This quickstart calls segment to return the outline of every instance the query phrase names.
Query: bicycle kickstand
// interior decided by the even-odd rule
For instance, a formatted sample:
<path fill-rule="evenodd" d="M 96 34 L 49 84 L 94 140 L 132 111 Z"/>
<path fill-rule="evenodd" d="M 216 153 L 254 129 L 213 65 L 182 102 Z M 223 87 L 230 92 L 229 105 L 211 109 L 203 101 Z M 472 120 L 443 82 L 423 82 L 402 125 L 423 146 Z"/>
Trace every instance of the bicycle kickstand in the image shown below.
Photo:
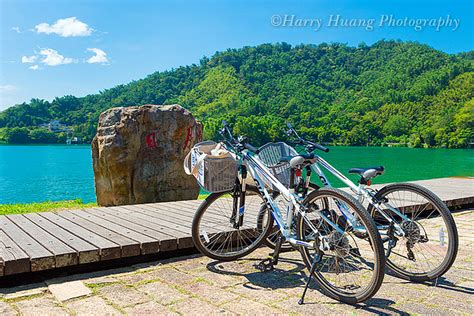
<path fill-rule="evenodd" d="M 281 246 L 283 242 L 283 238 L 284 237 L 280 236 L 277 241 L 273 254 L 256 265 L 255 266 L 257 269 L 263 272 L 268 271 L 274 270 L 274 266 L 278 264 L 279 256 L 281 248 Z"/>
<path fill-rule="evenodd" d="M 305 286 L 302 296 L 298 302 L 299 306 L 300 305 L 304 304 L 304 299 L 308 288 L 311 281 L 312 277 L 317 265 L 321 260 L 322 256 L 320 254 L 316 254 L 313 260 L 312 266 L 311 266 L 308 279 Z"/>

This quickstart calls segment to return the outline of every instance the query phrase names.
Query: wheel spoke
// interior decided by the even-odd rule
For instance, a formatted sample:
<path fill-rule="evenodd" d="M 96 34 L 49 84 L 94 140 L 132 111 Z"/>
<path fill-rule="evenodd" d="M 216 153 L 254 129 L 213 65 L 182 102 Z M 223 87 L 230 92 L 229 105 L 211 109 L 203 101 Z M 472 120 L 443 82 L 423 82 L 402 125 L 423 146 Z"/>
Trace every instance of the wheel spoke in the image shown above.
<path fill-rule="evenodd" d="M 204 205 L 203 209 L 199 209 L 199 216 L 192 225 L 197 225 L 197 233 L 200 236 L 194 240 L 199 242 L 198 248 L 205 254 L 216 259 L 231 259 L 240 257 L 258 247 L 270 225 L 270 217 L 266 216 L 262 223 L 257 224 L 263 200 L 256 189 L 248 185 L 248 191 L 253 194 L 246 195 L 244 216 L 242 225 L 236 226 L 234 223 L 240 219 L 231 220 L 233 210 L 234 200 L 232 196 L 232 192 L 219 193 L 210 195 Z M 193 235 L 195 232 L 195 228 L 193 228 Z"/>
<path fill-rule="evenodd" d="M 400 211 L 408 217 L 409 221 L 404 222 L 390 210 L 386 210 L 396 221 L 405 232 L 405 236 L 398 237 L 397 246 L 393 248 L 387 262 L 394 272 L 409 277 L 423 277 L 428 281 L 428 276 L 432 277 L 436 271 L 444 270 L 443 265 L 454 260 L 452 251 L 448 247 L 450 243 L 456 243 L 451 235 L 452 227 L 450 227 L 447 221 L 447 217 L 451 216 L 448 209 L 441 201 L 433 200 L 433 196 L 430 192 L 423 188 L 409 184 L 401 184 L 397 185 L 390 185 L 378 192 L 378 199 L 386 198 L 391 207 Z M 442 244 L 440 235 L 444 235 L 444 244 Z M 410 251 L 413 253 L 414 259 L 409 255 Z"/>
<path fill-rule="evenodd" d="M 310 209 L 305 213 L 306 218 L 301 218 L 298 222 L 298 237 L 306 241 L 315 241 L 319 249 L 321 243 L 330 246 L 322 251 L 322 259 L 315 273 L 321 282 L 321 286 L 330 288 L 344 296 L 353 296 L 365 291 L 373 286 L 373 282 L 375 282 L 376 268 L 380 263 L 381 250 L 380 248 L 378 260 L 371 243 L 375 244 L 375 238 L 380 238 L 376 235 L 361 238 L 344 218 L 338 206 L 343 205 L 353 214 L 359 218 L 360 225 L 368 232 L 373 231 L 374 226 L 368 230 L 366 221 L 371 222 L 370 218 L 367 213 L 364 220 L 360 215 L 364 210 L 361 205 L 356 209 L 357 202 L 350 202 L 337 195 L 326 195 L 322 194 L 317 194 L 306 203 Z M 306 264 L 310 267 L 317 250 L 310 250 L 304 247 L 302 254 Z M 330 220 L 332 224 L 322 219 L 321 215 Z M 333 225 L 339 226 L 340 231 L 336 230 Z"/>

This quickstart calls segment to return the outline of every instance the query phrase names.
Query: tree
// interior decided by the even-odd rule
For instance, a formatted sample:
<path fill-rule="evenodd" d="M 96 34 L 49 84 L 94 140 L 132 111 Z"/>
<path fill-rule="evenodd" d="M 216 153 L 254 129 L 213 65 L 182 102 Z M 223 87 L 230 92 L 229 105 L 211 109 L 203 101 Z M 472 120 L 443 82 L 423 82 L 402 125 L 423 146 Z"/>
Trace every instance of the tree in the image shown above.
<path fill-rule="evenodd" d="M 383 127 L 383 131 L 385 135 L 398 136 L 399 136 L 403 135 L 409 131 L 410 127 L 410 122 L 406 117 L 399 115 L 395 115 L 391 117 L 390 117 Z"/>
<path fill-rule="evenodd" d="M 53 143 L 57 142 L 57 138 L 55 134 L 43 128 L 37 128 L 39 129 L 34 129 L 29 131 L 29 137 L 32 143 Z"/>
<path fill-rule="evenodd" d="M 7 143 L 17 144 L 28 143 L 30 140 L 29 136 L 28 129 L 24 127 L 13 127 L 15 128 L 10 128 L 5 131 L 5 139 Z"/>

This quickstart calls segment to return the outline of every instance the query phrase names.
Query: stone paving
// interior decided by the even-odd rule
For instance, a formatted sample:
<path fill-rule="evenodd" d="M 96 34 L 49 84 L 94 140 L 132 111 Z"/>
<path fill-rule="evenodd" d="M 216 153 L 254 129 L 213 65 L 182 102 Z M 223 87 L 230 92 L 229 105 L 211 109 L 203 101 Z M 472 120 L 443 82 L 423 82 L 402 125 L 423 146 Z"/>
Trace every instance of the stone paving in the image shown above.
<path fill-rule="evenodd" d="M 122 314 L 139 315 L 158 315 L 246 314 L 403 314 L 474 314 L 474 209 L 454 213 L 460 236 L 460 249 L 456 262 L 448 273 L 435 284 L 414 284 L 387 275 L 381 288 L 374 298 L 358 306 L 342 304 L 322 295 L 315 286 L 309 291 L 304 305 L 300 306 L 297 302 L 302 292 L 307 271 L 303 265 L 297 252 L 283 253 L 276 270 L 269 272 L 259 272 L 253 266 L 269 253 L 269 249 L 262 247 L 247 257 L 234 262 L 220 263 L 199 255 L 190 256 L 139 264 L 127 267 L 84 274 L 79 274 L 14 288 L 0 289 L 0 315 L 118 315 Z M 66 292 L 56 296 L 58 288 Z"/>

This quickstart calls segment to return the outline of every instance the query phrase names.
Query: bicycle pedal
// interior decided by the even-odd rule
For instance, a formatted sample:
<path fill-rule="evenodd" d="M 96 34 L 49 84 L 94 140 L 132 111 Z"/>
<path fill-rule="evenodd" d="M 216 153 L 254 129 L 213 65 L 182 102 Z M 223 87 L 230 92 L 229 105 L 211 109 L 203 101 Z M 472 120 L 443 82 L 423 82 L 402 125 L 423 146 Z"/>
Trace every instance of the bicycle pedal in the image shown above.
<path fill-rule="evenodd" d="M 272 258 L 268 258 L 261 261 L 261 262 L 255 265 L 254 266 L 254 267 L 262 272 L 265 272 L 270 271 L 274 269 L 274 265 L 273 260 Z"/>

